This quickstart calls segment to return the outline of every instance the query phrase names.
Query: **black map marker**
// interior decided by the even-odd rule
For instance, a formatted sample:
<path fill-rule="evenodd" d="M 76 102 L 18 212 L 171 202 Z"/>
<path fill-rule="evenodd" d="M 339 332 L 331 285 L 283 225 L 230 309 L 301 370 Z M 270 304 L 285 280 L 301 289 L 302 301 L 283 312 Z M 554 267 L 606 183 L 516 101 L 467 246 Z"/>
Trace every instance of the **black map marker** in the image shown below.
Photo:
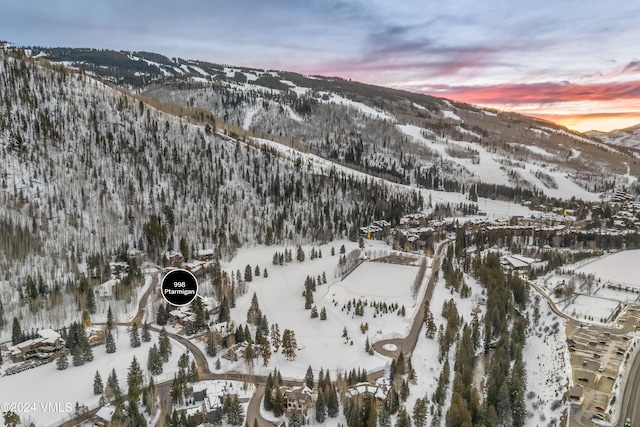
<path fill-rule="evenodd" d="M 175 306 L 182 306 L 190 304 L 197 297 L 198 287 L 198 282 L 195 276 L 189 271 L 182 269 L 175 269 L 166 274 L 163 279 L 161 285 L 161 290 L 163 298 L 169 303 Z"/>

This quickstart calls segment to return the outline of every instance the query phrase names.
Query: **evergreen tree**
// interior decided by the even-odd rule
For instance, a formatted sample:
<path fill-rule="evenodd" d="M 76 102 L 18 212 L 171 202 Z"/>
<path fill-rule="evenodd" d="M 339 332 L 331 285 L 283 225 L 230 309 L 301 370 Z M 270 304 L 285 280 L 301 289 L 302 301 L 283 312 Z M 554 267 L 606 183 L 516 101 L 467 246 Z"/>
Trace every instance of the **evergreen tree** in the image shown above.
<path fill-rule="evenodd" d="M 150 329 L 150 325 L 147 323 L 145 323 L 142 329 L 141 340 L 144 342 L 150 342 L 151 340 Z"/>
<path fill-rule="evenodd" d="M 409 416 L 404 407 L 402 407 L 399 412 L 395 427 L 411 427 L 411 420 Z"/>
<path fill-rule="evenodd" d="M 314 376 L 313 371 L 310 365 L 309 365 L 305 375 L 305 384 L 309 389 L 313 390 L 314 386 Z"/>
<path fill-rule="evenodd" d="M 108 307 L 107 316 L 107 320 L 106 324 L 107 328 L 109 331 L 113 329 L 114 325 L 114 320 L 110 304 Z"/>
<path fill-rule="evenodd" d="M 268 277 L 268 272 L 266 266 L 263 271 L 263 277 L 266 278 Z"/>
<path fill-rule="evenodd" d="M 85 306 L 90 314 L 95 314 L 97 308 L 95 299 L 95 295 L 93 291 L 94 290 L 90 288 L 86 290 L 86 295 Z"/>
<path fill-rule="evenodd" d="M 260 269 L 258 265 L 257 264 L 255 268 L 254 275 L 255 277 L 259 278 L 261 273 Z"/>
<path fill-rule="evenodd" d="M 83 346 L 82 353 L 82 357 L 84 362 L 89 362 L 93 361 L 94 358 L 93 351 L 90 345 L 86 344 Z"/>
<path fill-rule="evenodd" d="M 255 356 L 255 353 L 253 349 L 253 345 L 252 344 L 248 344 L 245 350 L 244 355 L 244 359 L 247 365 L 251 367 L 252 367 L 254 362 L 253 360 Z"/>
<path fill-rule="evenodd" d="M 242 407 L 240 404 L 236 395 L 231 396 L 233 397 L 227 397 L 228 402 L 227 405 L 227 422 L 232 425 L 237 426 L 242 425 L 244 421 L 244 417 L 242 411 Z"/>
<path fill-rule="evenodd" d="M 338 416 L 339 410 L 339 402 L 337 392 L 335 386 L 331 386 L 328 393 L 327 406 L 327 413 L 329 417 L 334 418 Z M 327 375 L 328 377 L 328 372 Z"/>
<path fill-rule="evenodd" d="M 427 417 L 428 410 L 426 402 L 423 398 L 418 398 L 414 404 L 413 413 L 413 417 L 414 423 L 416 427 L 423 427 L 426 425 Z"/>
<path fill-rule="evenodd" d="M 3 412 L 3 419 L 5 426 L 10 427 L 17 427 L 20 425 L 21 421 L 20 416 L 16 413 L 10 410 L 9 411 Z"/>
<path fill-rule="evenodd" d="M 315 414 L 315 418 L 316 422 L 320 423 L 324 423 L 324 422 L 326 418 L 326 405 L 324 395 L 323 393 L 318 393 L 318 396 L 316 401 Z"/>
<path fill-rule="evenodd" d="M 320 312 L 320 320 L 325 320 L 327 319 L 327 315 L 325 307 L 322 307 L 321 311 Z"/>
<path fill-rule="evenodd" d="M 252 269 L 250 265 L 248 263 L 246 267 L 245 266 L 245 271 L 244 278 L 245 282 L 251 282 L 253 277 L 252 276 Z"/>
<path fill-rule="evenodd" d="M 246 341 L 245 333 L 244 332 L 244 327 L 243 329 L 242 325 L 238 325 L 238 326 L 235 333 L 235 339 L 236 343 L 241 343 Z"/>
<path fill-rule="evenodd" d="M 378 423 L 379 427 L 391 427 L 391 420 L 389 412 L 385 405 L 383 405 L 380 409 L 378 413 Z"/>
<path fill-rule="evenodd" d="M 59 354 L 56 361 L 56 366 L 58 370 L 63 370 L 67 368 L 68 366 L 68 354 L 66 349 L 63 349 Z"/>
<path fill-rule="evenodd" d="M 23 341 L 22 336 L 23 338 L 23 336 L 19 321 L 16 316 L 13 318 L 12 331 L 12 345 L 16 345 Z"/>
<path fill-rule="evenodd" d="M 273 378 L 270 372 L 268 376 L 266 382 L 264 395 L 263 404 L 264 409 L 268 411 L 273 411 Z"/>
<path fill-rule="evenodd" d="M 130 333 L 130 341 L 131 347 L 135 348 L 140 346 L 141 345 L 138 327 L 136 322 L 133 322 L 133 325 L 131 326 Z"/>
<path fill-rule="evenodd" d="M 310 288 L 311 287 L 307 287 L 307 288 L 304 292 L 305 303 L 304 308 L 308 310 L 312 308 L 313 302 L 314 302 L 313 293 Z"/>
<path fill-rule="evenodd" d="M 192 360 L 189 368 L 188 377 L 188 381 L 194 383 L 199 381 L 199 376 L 198 369 L 195 360 L 196 359 Z"/>
<path fill-rule="evenodd" d="M 93 389 L 94 396 L 95 395 L 100 395 L 103 393 L 104 389 L 103 383 L 100 375 L 98 371 L 97 370 L 94 378 Z"/>
<path fill-rule="evenodd" d="M 165 305 L 161 303 L 162 304 L 159 304 L 156 316 L 156 323 L 161 326 L 163 326 L 167 324 L 168 318 L 168 313 L 167 313 Z"/>
<path fill-rule="evenodd" d="M 72 360 L 73 366 L 80 366 L 84 364 L 84 360 L 82 352 L 80 348 L 76 347 L 73 352 L 72 356 Z"/>
<path fill-rule="evenodd" d="M 525 423 L 527 414 L 525 398 L 526 388 L 526 371 L 521 359 L 518 359 L 514 364 L 509 382 L 510 399 L 512 411 L 512 423 L 514 427 L 522 427 Z"/>
<path fill-rule="evenodd" d="M 207 335 L 207 344 L 206 351 L 207 355 L 211 357 L 215 357 L 217 354 L 217 352 L 215 340 L 215 336 L 213 331 L 210 331 Z"/>
<path fill-rule="evenodd" d="M 137 405 L 140 395 L 143 381 L 143 377 L 141 369 L 139 364 L 135 356 L 134 356 L 130 365 L 127 376 L 128 394 L 129 403 L 132 404 Z"/>
<path fill-rule="evenodd" d="M 263 363 L 265 367 L 268 365 L 271 355 L 271 346 L 269 341 L 267 337 L 265 336 L 260 336 L 258 341 L 257 342 L 258 345 L 263 359 Z"/>
<path fill-rule="evenodd" d="M 298 245 L 296 252 L 296 260 L 299 262 L 304 262 L 305 258 L 304 250 L 302 249 L 300 245 Z"/>
<path fill-rule="evenodd" d="M 147 366 L 148 369 L 152 375 L 158 375 L 162 373 L 163 369 L 162 359 L 155 343 L 149 350 Z"/>
<path fill-rule="evenodd" d="M 275 417 L 279 417 L 283 415 L 285 408 L 285 400 L 279 387 L 276 387 L 275 396 L 274 395 L 273 406 L 273 413 Z"/>
<path fill-rule="evenodd" d="M 297 347 L 297 342 L 294 331 L 287 329 L 285 329 L 283 333 L 282 340 L 282 346 L 283 354 L 287 360 L 291 361 L 295 360 Z"/>
<path fill-rule="evenodd" d="M 274 348 L 274 352 L 278 352 L 279 349 L 281 344 L 280 333 L 278 324 L 273 324 L 271 327 L 271 343 Z"/>
<path fill-rule="evenodd" d="M 122 397 L 122 393 L 116 373 L 113 367 L 111 373 L 107 380 L 107 386 L 106 384 L 105 394 L 109 399 L 113 398 L 117 404 L 121 403 Z"/>
<path fill-rule="evenodd" d="M 110 330 L 107 330 L 106 344 L 105 345 L 107 354 L 108 353 L 114 353 L 116 350 L 116 344 L 112 334 Z"/>
<path fill-rule="evenodd" d="M 163 327 L 160 332 L 159 337 L 159 353 L 163 362 L 165 363 L 168 362 L 170 356 L 172 351 L 170 339 L 167 332 L 165 328 Z"/>
<path fill-rule="evenodd" d="M 122 426 L 126 425 L 127 421 L 127 417 L 124 410 L 123 409 L 122 404 L 118 403 L 120 404 L 115 405 L 114 411 L 111 418 L 111 425 L 118 426 Z"/>

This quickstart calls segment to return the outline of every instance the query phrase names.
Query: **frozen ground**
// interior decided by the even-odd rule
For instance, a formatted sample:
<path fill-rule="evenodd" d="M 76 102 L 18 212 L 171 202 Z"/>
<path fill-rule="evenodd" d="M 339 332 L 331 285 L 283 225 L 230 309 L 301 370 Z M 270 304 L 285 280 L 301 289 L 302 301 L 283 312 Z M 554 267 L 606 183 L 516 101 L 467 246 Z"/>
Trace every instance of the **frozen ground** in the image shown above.
<path fill-rule="evenodd" d="M 640 250 L 628 250 L 604 256 L 584 265 L 576 270 L 576 271 L 588 274 L 594 274 L 604 282 L 608 281 L 625 286 L 630 286 L 640 288 L 640 283 L 638 279 L 640 276 Z"/>
<path fill-rule="evenodd" d="M 158 334 L 151 331 L 152 341 L 135 348 L 130 347 L 129 335 L 125 327 L 119 327 L 115 336 L 117 349 L 115 353 L 107 354 L 104 345 L 93 348 L 94 360 L 74 368 L 69 357 L 69 366 L 66 370 L 58 371 L 54 362 L 12 375 L 0 378 L 0 403 L 13 403 L 26 406 L 26 411 L 16 411 L 21 418 L 23 426 L 33 422 L 36 427 L 46 427 L 56 425 L 72 416 L 77 402 L 91 409 L 97 406 L 100 397 L 93 394 L 93 384 L 95 373 L 99 371 L 104 384 L 114 368 L 121 388 L 126 396 L 127 371 L 134 355 L 142 368 L 146 385 L 150 377 L 146 368 L 149 348 L 158 341 Z M 172 340 L 172 354 L 168 363 L 164 364 L 164 373 L 153 378 L 156 383 L 172 378 L 177 369 L 177 360 L 186 349 L 181 345 Z M 61 410 L 52 411 L 45 409 L 57 405 Z M 66 411 L 67 405 L 71 405 L 71 412 Z M 6 363 L 1 367 L 5 368 L 10 366 Z"/>
<path fill-rule="evenodd" d="M 286 329 L 294 330 L 298 345 L 297 358 L 292 362 L 286 361 L 280 352 L 272 355 L 269 367 L 255 366 L 251 369 L 256 373 L 268 373 L 277 365 L 284 376 L 303 378 L 308 366 L 328 368 L 335 379 L 337 372 L 355 368 L 382 369 L 388 359 L 377 354 L 370 356 L 365 351 L 365 342 L 368 338 L 371 344 L 379 339 L 404 336 L 411 325 L 415 303 L 411 290 L 418 268 L 372 262 L 365 262 L 342 281 L 335 277 L 341 244 L 345 245 L 347 255 L 358 245 L 348 241 L 338 241 L 315 247 L 316 251 L 321 249 L 323 257 L 312 260 L 308 257 L 312 246 L 303 246 L 307 258 L 301 263 L 294 261 L 286 266 L 272 265 L 274 251 L 282 252 L 284 248 L 272 246 L 268 247 L 260 246 L 241 250 L 233 260 L 222 267 L 229 271 L 244 271 L 247 264 L 268 269 L 268 278 L 258 277 L 247 285 L 247 293 L 237 299 L 236 308 L 232 310 L 232 317 L 235 323 L 246 324 L 246 316 L 254 291 L 257 296 L 260 308 L 271 324 L 278 324 L 281 333 Z M 318 285 L 313 297 L 319 312 L 324 307 L 327 312 L 327 320 L 310 319 L 310 310 L 305 310 L 303 294 L 305 277 L 310 276 L 316 277 L 324 273 L 327 278 L 327 284 Z M 405 317 L 399 315 L 397 310 L 376 314 L 371 304 L 375 302 L 405 306 Z M 368 301 L 363 316 L 355 315 L 353 306 L 349 311 L 345 306 L 354 300 Z M 365 251 L 392 250 L 388 246 L 376 241 L 367 241 Z M 243 364 L 233 363 L 230 369 L 247 369 Z M 342 336 L 345 326 L 349 337 L 346 341 Z M 360 328 L 368 324 L 368 329 L 363 333 Z M 336 256 L 330 256 L 332 246 L 335 250 Z"/>
<path fill-rule="evenodd" d="M 578 295 L 567 305 L 562 308 L 563 312 L 575 318 L 597 321 L 601 319 L 606 320 L 610 319 L 619 305 L 619 301 L 605 299 L 598 296 Z"/>

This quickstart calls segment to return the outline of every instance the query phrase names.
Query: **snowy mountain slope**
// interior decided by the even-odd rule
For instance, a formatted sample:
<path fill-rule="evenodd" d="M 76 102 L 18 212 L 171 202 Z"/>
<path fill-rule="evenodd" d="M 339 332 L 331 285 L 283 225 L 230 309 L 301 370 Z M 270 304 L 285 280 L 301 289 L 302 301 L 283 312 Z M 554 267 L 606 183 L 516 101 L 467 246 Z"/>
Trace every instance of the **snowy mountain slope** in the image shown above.
<path fill-rule="evenodd" d="M 591 131 L 587 132 L 587 135 L 597 138 L 608 144 L 615 146 L 631 148 L 636 149 L 640 149 L 640 124 L 628 128 L 615 130 L 608 132 Z"/>
<path fill-rule="evenodd" d="M 0 161 L 7 166 L 0 175 L 0 231 L 1 267 L 5 273 L 0 290 L 5 316 L 0 335 L 6 337 L 10 327 L 8 307 L 15 307 L 13 314 L 30 319 L 24 328 L 58 325 L 64 313 L 55 314 L 55 308 L 76 310 L 78 274 L 87 268 L 86 260 L 95 255 L 107 262 L 128 247 L 146 251 L 153 261 L 160 261 L 165 250 L 177 249 L 181 240 L 189 251 L 214 246 L 222 257 L 230 257 L 240 245 L 321 241 L 356 236 L 359 227 L 381 217 L 396 222 L 401 215 L 423 208 L 418 193 L 407 188 L 389 187 L 370 179 L 350 176 L 337 172 L 323 174 L 307 169 L 300 159 L 280 156 L 277 151 L 245 143 L 214 132 L 211 127 L 199 126 L 159 111 L 88 76 L 46 66 L 0 53 Z M 41 278 L 42 287 L 34 291 L 25 285 L 25 277 Z M 48 307 L 45 313 L 37 307 Z"/>
<path fill-rule="evenodd" d="M 252 69 L 167 57 L 146 52 L 119 52 L 106 50 L 32 48 L 33 54 L 87 69 L 99 76 L 127 88 L 135 88 L 162 101 L 204 108 L 222 120 L 240 128 L 251 136 L 289 139 L 317 155 L 337 162 L 349 164 L 368 173 L 407 184 L 429 186 L 429 177 L 436 169 L 441 178 L 437 184 L 454 191 L 464 191 L 465 184 L 471 182 L 494 182 L 495 169 L 489 167 L 487 175 L 468 167 L 468 157 L 444 156 L 405 136 L 393 124 L 417 126 L 444 140 L 472 143 L 476 151 L 484 147 L 509 179 L 501 184 L 511 188 L 522 188 L 560 198 L 578 197 L 591 199 L 615 187 L 633 185 L 624 178 L 630 163 L 630 174 L 637 177 L 640 169 L 628 160 L 635 154 L 549 122 L 515 114 L 490 111 L 433 97 L 333 78 L 309 76 L 283 71 Z M 551 178 L 540 179 L 509 165 L 513 162 L 536 165 L 536 170 L 552 172 L 571 181 L 571 185 L 556 188 Z M 140 70 L 140 64 L 149 66 Z"/>

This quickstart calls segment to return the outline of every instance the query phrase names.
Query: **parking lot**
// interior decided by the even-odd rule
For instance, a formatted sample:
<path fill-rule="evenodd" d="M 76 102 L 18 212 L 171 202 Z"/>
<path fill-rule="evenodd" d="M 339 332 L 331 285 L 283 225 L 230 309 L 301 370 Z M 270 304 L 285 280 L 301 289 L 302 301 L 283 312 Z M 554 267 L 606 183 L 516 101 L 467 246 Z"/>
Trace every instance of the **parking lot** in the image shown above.
<path fill-rule="evenodd" d="M 634 306 L 622 311 L 618 322 L 610 327 L 599 326 L 573 321 L 568 321 L 566 330 L 574 383 L 584 386 L 584 399 L 580 407 L 573 410 L 572 421 L 581 420 L 579 424 L 572 423 L 572 425 L 591 425 L 591 419 L 609 420 L 609 406 L 614 385 L 618 379 L 618 373 L 629 352 L 636 326 L 640 324 L 640 308 Z"/>

